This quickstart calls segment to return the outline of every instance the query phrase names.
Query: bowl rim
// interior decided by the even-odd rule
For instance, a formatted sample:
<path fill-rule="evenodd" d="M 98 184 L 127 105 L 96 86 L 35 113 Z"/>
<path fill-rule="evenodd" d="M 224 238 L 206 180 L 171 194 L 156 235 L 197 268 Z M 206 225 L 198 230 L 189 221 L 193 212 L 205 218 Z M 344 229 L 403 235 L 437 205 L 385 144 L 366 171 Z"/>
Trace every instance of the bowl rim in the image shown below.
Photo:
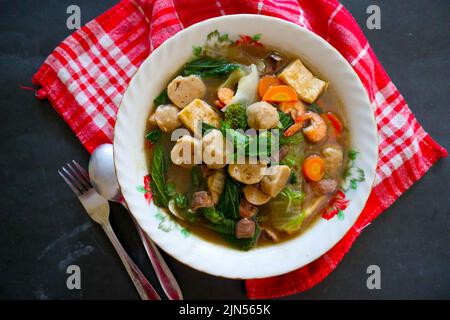
<path fill-rule="evenodd" d="M 235 14 L 211 18 L 194 24 L 180 31 L 168 39 L 151 53 L 143 62 L 139 67 L 133 76 L 123 95 L 121 100 L 114 130 L 114 141 L 113 139 L 114 150 L 120 149 L 117 142 L 116 134 L 121 126 L 116 125 L 122 122 L 121 114 L 122 107 L 126 98 L 130 91 L 137 74 L 140 73 L 154 56 L 165 48 L 178 41 L 186 34 L 193 32 L 198 28 L 221 21 L 246 18 L 267 20 L 264 22 L 284 24 L 286 27 L 295 28 L 299 35 L 303 34 L 307 34 L 325 48 L 334 52 L 335 58 L 346 65 L 347 71 L 351 71 L 355 83 L 359 87 L 366 104 L 370 107 L 371 104 L 367 91 L 358 75 L 350 64 L 338 51 L 322 38 L 308 29 L 289 21 L 275 17 L 255 14 Z M 310 258 L 308 262 L 301 265 L 284 268 L 278 268 L 279 271 L 259 272 L 255 275 L 242 275 L 241 273 L 229 272 L 222 270 L 219 272 L 214 271 L 207 265 L 190 261 L 186 261 L 180 253 L 175 253 L 169 249 L 155 237 L 145 228 L 142 228 L 151 239 L 162 249 L 169 255 L 176 259 L 180 262 L 197 270 L 210 274 L 221 277 L 236 279 L 252 279 L 269 277 L 284 274 L 302 267 L 307 264 L 312 262 L 323 255 L 331 249 L 341 240 L 354 224 L 364 208 L 368 200 L 374 184 L 376 175 L 376 165 L 378 161 L 378 138 L 376 120 L 373 112 L 370 112 L 369 117 L 375 134 L 374 136 L 376 144 L 373 163 L 375 164 L 372 171 L 373 175 L 368 183 L 370 183 L 370 187 L 366 193 L 362 203 L 362 209 L 357 213 L 355 218 L 351 225 L 327 250 L 320 252 Z M 139 223 L 139 217 L 134 213 L 134 203 L 127 200 L 128 188 L 122 186 L 121 179 L 122 175 L 119 173 L 120 161 L 115 151 L 114 154 L 114 163 L 119 182 L 120 187 L 123 193 L 124 199 L 130 211 Z M 242 252 L 235 249 L 231 249 L 237 253 Z M 209 242 L 200 238 L 200 241 Z M 215 26 L 211 26 L 212 31 Z M 370 108 L 368 110 L 374 110 Z"/>

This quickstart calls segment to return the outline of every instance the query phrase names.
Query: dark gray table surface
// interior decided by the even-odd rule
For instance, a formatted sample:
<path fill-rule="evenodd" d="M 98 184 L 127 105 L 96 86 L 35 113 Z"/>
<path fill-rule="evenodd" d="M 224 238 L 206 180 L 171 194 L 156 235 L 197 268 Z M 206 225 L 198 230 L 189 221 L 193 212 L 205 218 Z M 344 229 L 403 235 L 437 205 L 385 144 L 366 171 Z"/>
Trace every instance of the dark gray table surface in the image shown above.
<path fill-rule="evenodd" d="M 0 299 L 134 299 L 138 296 L 115 252 L 100 227 L 91 222 L 79 203 L 55 171 L 68 160 L 75 159 L 86 166 L 89 155 L 47 101 L 38 101 L 30 91 L 19 90 L 19 85 L 29 85 L 31 77 L 54 47 L 70 33 L 65 24 L 67 7 L 74 2 L 81 7 L 83 24 L 113 5 L 116 1 L 65 0 L 11 1 L 0 0 L 0 136 L 1 142 L 0 165 Z M 450 298 L 450 171 L 449 160 L 441 160 L 425 176 L 365 230 L 334 272 L 321 283 L 309 291 L 288 297 L 298 299 L 341 299 Z M 436 0 L 342 0 L 344 4 L 356 18 L 385 68 L 406 99 L 421 124 L 443 147 L 450 148 L 449 76 L 450 72 L 450 0 Z M 218 278 L 198 272 L 165 255 L 167 261 L 179 281 L 186 298 L 229 299 L 245 298 L 244 282 Z M 125 247 L 152 282 L 161 292 L 146 256 L 127 214 L 121 207 L 112 205 L 112 223 Z M 82 272 L 82 289 L 69 291 L 66 287 L 66 267 L 70 264 L 80 265 Z M 382 30 L 366 30 L 366 8 L 373 3 L 381 7 Z M 368 290 L 366 286 L 368 265 L 378 265 L 381 269 L 381 290 Z"/>

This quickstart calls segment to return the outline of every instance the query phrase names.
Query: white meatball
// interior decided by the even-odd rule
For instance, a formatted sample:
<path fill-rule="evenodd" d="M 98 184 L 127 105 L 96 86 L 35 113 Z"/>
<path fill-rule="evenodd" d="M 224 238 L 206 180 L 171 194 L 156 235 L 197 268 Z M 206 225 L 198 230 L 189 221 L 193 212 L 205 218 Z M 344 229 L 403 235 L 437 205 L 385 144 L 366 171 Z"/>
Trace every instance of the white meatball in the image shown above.
<path fill-rule="evenodd" d="M 188 168 L 192 167 L 196 164 L 199 164 L 201 159 L 201 144 L 200 140 L 196 139 L 189 135 L 185 135 L 177 140 L 176 144 L 171 151 L 171 161 L 176 165 L 181 167 Z"/>
<path fill-rule="evenodd" d="M 177 107 L 182 108 L 186 107 L 190 103 L 195 99 L 202 99 L 206 92 L 206 87 L 202 80 L 196 76 L 192 75 L 187 77 L 179 76 L 171 81 L 167 88 L 167 92 L 170 99 Z"/>
<path fill-rule="evenodd" d="M 258 102 L 254 103 L 247 107 L 247 122 L 250 128 L 258 130 L 261 129 L 271 129 L 277 127 L 279 123 L 279 115 L 276 108 L 270 104 L 266 102 L 262 101 L 263 102 Z"/>
<path fill-rule="evenodd" d="M 322 150 L 322 154 L 325 160 L 325 174 L 330 177 L 334 177 L 335 178 L 340 176 L 341 174 L 343 163 L 343 150 L 339 145 L 335 144 L 333 145 L 328 145 L 324 146 Z"/>
<path fill-rule="evenodd" d="M 165 133 L 170 132 L 181 126 L 181 122 L 178 119 L 178 113 L 179 109 L 172 105 L 160 105 L 156 110 L 154 114 L 154 120 L 160 129 Z"/>
<path fill-rule="evenodd" d="M 203 155 L 203 162 L 208 166 L 206 167 L 216 169 L 223 168 L 226 164 L 226 142 L 224 138 L 222 133 L 218 130 L 212 130 L 205 135 L 204 135 L 202 139 Z"/>

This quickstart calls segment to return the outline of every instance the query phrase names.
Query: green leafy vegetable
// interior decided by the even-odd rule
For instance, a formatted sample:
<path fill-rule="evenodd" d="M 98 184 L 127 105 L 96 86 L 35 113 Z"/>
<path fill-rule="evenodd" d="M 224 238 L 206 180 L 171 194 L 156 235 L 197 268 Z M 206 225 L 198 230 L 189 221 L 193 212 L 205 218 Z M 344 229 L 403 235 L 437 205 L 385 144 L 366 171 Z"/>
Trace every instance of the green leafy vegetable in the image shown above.
<path fill-rule="evenodd" d="M 200 167 L 199 166 L 195 166 L 192 168 L 191 175 L 192 185 L 197 188 L 201 186 L 203 178 L 202 172 Z"/>
<path fill-rule="evenodd" d="M 185 218 L 185 220 L 192 224 L 196 223 L 197 222 L 199 217 L 198 216 L 196 212 L 191 209 L 182 209 L 180 210 L 181 215 Z"/>
<path fill-rule="evenodd" d="M 292 145 L 290 146 L 302 144 L 304 141 L 304 137 L 302 133 L 300 132 L 288 137 L 286 137 L 283 135 L 280 136 L 279 142 L 280 146 L 285 145 Z"/>
<path fill-rule="evenodd" d="M 229 124 L 226 122 L 222 122 L 221 131 L 226 137 L 233 145 L 233 149 L 234 155 L 230 155 L 236 160 L 238 157 L 238 153 L 244 152 L 243 155 L 250 157 L 270 157 L 272 149 L 273 134 L 269 131 L 262 131 L 255 135 L 250 135 L 246 134 L 240 129 L 236 130 L 229 128 Z M 259 148 L 266 145 L 266 150 Z"/>
<path fill-rule="evenodd" d="M 252 136 L 248 136 L 248 145 L 246 149 L 246 155 L 250 157 L 270 157 L 272 150 L 272 142 L 277 140 L 273 140 L 274 137 L 272 132 L 268 131 L 259 131 L 258 135 Z M 263 146 L 266 146 L 266 149 L 264 150 Z M 255 146 L 256 143 L 256 148 Z"/>
<path fill-rule="evenodd" d="M 238 150 L 240 152 L 244 151 L 244 155 L 250 157 L 256 157 L 262 155 L 270 157 L 271 153 L 273 137 L 273 133 L 269 131 L 263 131 L 256 135 L 248 135 L 243 133 L 243 129 L 234 129 L 230 128 L 230 122 L 223 121 L 220 128 L 216 128 L 206 123 L 202 122 L 202 135 L 209 130 L 215 129 L 220 130 L 225 137 L 233 144 L 233 149 L 234 155 L 229 155 L 236 160 L 238 155 L 237 154 Z M 267 149 L 265 153 L 263 153 L 258 146 L 263 145 L 263 139 Z"/>
<path fill-rule="evenodd" d="M 302 191 L 298 190 L 291 186 L 287 186 L 283 191 L 279 193 L 277 197 L 271 200 L 264 208 L 270 217 L 271 224 L 277 230 L 291 233 L 299 229 L 300 229 L 304 217 L 304 213 L 301 209 L 304 198 L 304 195 Z"/>
<path fill-rule="evenodd" d="M 175 204 L 181 209 L 186 209 L 188 205 L 188 201 L 186 195 L 181 193 L 176 193 L 174 197 Z"/>
<path fill-rule="evenodd" d="M 286 158 L 289 158 L 291 162 L 289 163 L 293 166 L 291 168 L 296 172 L 298 173 L 299 177 L 302 176 L 302 164 L 304 159 L 305 153 L 303 147 L 295 146 L 289 148 L 289 150 L 288 154 Z"/>
<path fill-rule="evenodd" d="M 168 182 L 166 185 L 167 194 L 171 197 L 173 197 L 175 194 L 175 184 L 172 182 Z"/>
<path fill-rule="evenodd" d="M 234 220 L 228 219 L 224 219 L 220 224 L 208 223 L 205 224 L 206 227 L 216 232 L 221 234 L 225 234 L 234 235 L 235 233 L 236 223 Z"/>
<path fill-rule="evenodd" d="M 206 208 L 200 208 L 199 211 L 206 219 L 215 224 L 219 224 L 222 223 L 225 218 L 222 212 L 221 212 L 217 210 L 213 207 L 210 207 Z"/>
<path fill-rule="evenodd" d="M 238 146 L 239 146 L 240 150 L 247 150 L 249 142 L 249 136 L 244 134 L 242 129 L 236 130 L 229 128 L 229 123 L 224 121 L 223 121 L 221 125 L 221 128 L 219 129 L 222 133 L 229 141 L 229 143 L 233 143 L 234 151 L 236 151 Z"/>
<path fill-rule="evenodd" d="M 238 64 L 232 63 L 224 59 L 219 59 L 208 57 L 200 57 L 188 63 L 184 66 L 182 73 L 185 76 L 192 75 L 196 75 L 204 78 L 213 77 L 219 78 L 224 77 L 241 67 Z"/>
<path fill-rule="evenodd" d="M 235 147 L 239 145 L 246 147 L 244 148 L 246 149 L 249 143 L 249 136 L 244 134 L 242 131 L 235 130 L 231 129 L 226 129 L 225 133 L 226 137 L 233 140 Z"/>
<path fill-rule="evenodd" d="M 231 219 L 235 220 L 239 218 L 240 193 L 240 187 L 231 177 L 226 177 L 224 189 L 220 197 L 217 207 L 218 210 L 224 213 L 225 217 Z"/>
<path fill-rule="evenodd" d="M 243 68 L 239 68 L 230 73 L 230 74 L 226 80 L 218 87 L 221 88 L 227 88 L 232 89 L 234 90 L 237 85 L 239 81 L 245 74 L 245 72 L 241 69 Z"/>
<path fill-rule="evenodd" d="M 289 183 L 291 184 L 295 184 L 299 183 L 299 179 L 296 172 L 292 172 L 289 179 Z"/>
<path fill-rule="evenodd" d="M 217 128 L 205 122 L 201 122 L 202 135 L 206 135 L 204 134 L 210 130 L 221 130 L 219 131 L 224 132 L 221 128 Z"/>
<path fill-rule="evenodd" d="M 168 193 L 165 179 L 166 167 L 166 160 L 164 156 L 163 148 L 161 144 L 156 144 L 154 148 L 153 155 L 151 170 L 151 188 L 154 202 L 158 206 L 167 208 L 170 197 Z"/>
<path fill-rule="evenodd" d="M 148 133 L 146 134 L 145 139 L 149 140 L 152 144 L 156 144 L 159 140 L 161 136 L 161 131 L 157 129 L 153 129 L 155 130 L 152 130 Z"/>
<path fill-rule="evenodd" d="M 293 124 L 294 122 L 291 117 L 291 116 L 282 112 L 278 111 L 280 120 L 280 128 L 283 132 Z"/>
<path fill-rule="evenodd" d="M 322 108 L 316 104 L 314 103 L 313 103 L 307 107 L 307 111 L 309 111 L 314 112 L 318 114 L 322 114 L 323 112 Z"/>
<path fill-rule="evenodd" d="M 247 119 L 246 108 L 240 104 L 231 104 L 233 105 L 229 105 L 225 111 L 224 119 L 223 124 L 226 128 L 237 129 L 241 129 L 245 130 L 247 127 Z"/>
<path fill-rule="evenodd" d="M 293 168 L 296 164 L 297 159 L 292 154 L 290 155 L 288 154 L 284 159 L 280 161 L 280 164 L 283 165 L 287 165 L 289 168 Z"/>
<path fill-rule="evenodd" d="M 170 100 L 167 93 L 167 89 L 164 89 L 154 100 L 155 107 L 160 106 L 158 105 L 169 104 L 170 102 Z"/>

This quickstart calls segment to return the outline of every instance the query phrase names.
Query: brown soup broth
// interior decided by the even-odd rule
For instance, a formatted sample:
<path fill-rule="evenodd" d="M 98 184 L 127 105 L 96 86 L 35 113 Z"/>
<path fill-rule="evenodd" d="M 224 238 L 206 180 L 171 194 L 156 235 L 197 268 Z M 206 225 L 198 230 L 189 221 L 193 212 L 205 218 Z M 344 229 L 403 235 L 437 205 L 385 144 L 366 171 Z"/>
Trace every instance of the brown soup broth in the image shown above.
<path fill-rule="evenodd" d="M 330 111 L 338 115 L 344 126 L 344 130 L 338 139 L 329 123 L 328 136 L 323 142 L 316 144 L 311 144 L 305 140 L 304 146 L 304 155 L 319 153 L 323 145 L 337 143 L 344 149 L 344 165 L 338 183 L 341 184 L 348 160 L 347 157 L 350 141 L 350 135 L 347 128 L 346 117 L 340 102 L 333 89 L 333 84 L 329 83 L 328 89 L 314 102 L 325 112 Z M 192 169 L 179 167 L 175 165 L 167 158 L 167 183 L 174 183 L 176 192 L 185 193 L 189 200 L 193 193 L 200 190 L 205 190 L 205 186 L 194 188 L 191 181 L 191 173 Z M 232 51 L 228 59 L 231 61 L 247 65 L 254 63 L 255 57 L 261 59 L 265 57 L 270 53 L 275 51 L 281 54 L 286 62 L 285 65 L 294 60 L 297 56 L 267 47 L 245 46 L 239 50 Z M 219 234 L 207 228 L 203 227 L 201 223 L 195 225 L 187 223 L 183 221 L 179 221 L 183 226 L 187 228 L 196 235 L 208 241 L 227 246 L 229 246 L 222 238 Z M 206 94 L 204 99 L 208 104 L 213 105 L 216 98 L 217 89 L 224 79 L 214 79 L 208 78 L 203 80 L 207 88 Z M 305 222 L 303 227 L 298 231 L 292 234 L 277 232 L 280 241 L 287 241 L 298 236 L 307 229 L 314 225 L 320 216 L 318 213 L 309 221 Z M 310 202 L 314 200 L 314 195 L 308 182 L 302 179 L 302 186 L 305 196 L 303 207 L 307 206 Z M 164 147 L 166 158 L 170 157 L 170 151 L 176 143 L 170 140 L 170 134 L 163 134 L 160 142 Z M 275 243 L 262 232 L 258 242 L 258 246 L 269 245 Z M 149 170 L 152 157 L 152 147 L 145 146 Z M 322 79 L 327 80 L 319 74 L 306 62 L 301 60 L 309 70 Z M 325 207 L 334 195 L 327 195 L 322 207 Z M 260 222 L 262 227 L 271 227 L 269 222 Z M 180 73 L 176 73 L 172 78 L 176 77 Z M 146 132 L 150 131 L 150 127 L 148 127 Z M 296 165 L 301 167 L 301 163 Z M 260 208 L 263 212 L 265 208 Z"/>

